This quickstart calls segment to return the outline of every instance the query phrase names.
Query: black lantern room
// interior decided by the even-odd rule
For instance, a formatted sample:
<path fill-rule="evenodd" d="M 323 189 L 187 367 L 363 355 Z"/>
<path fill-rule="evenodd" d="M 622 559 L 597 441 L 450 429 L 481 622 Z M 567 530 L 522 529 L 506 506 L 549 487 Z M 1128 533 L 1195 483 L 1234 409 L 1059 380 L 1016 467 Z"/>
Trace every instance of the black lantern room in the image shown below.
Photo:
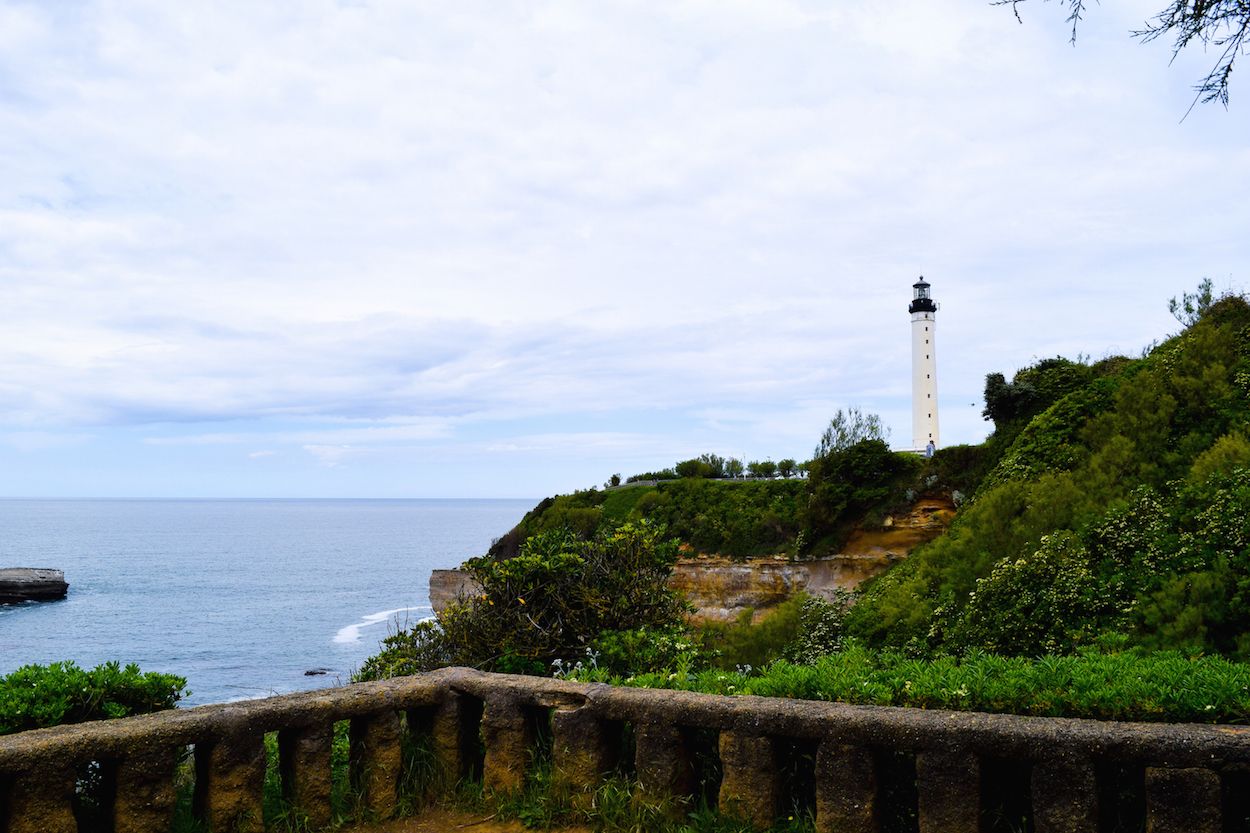
<path fill-rule="evenodd" d="M 937 311 L 937 307 L 930 295 L 930 284 L 921 276 L 918 282 L 913 284 L 914 292 L 914 298 L 909 307 L 909 313 L 926 312 L 932 313 Z"/>

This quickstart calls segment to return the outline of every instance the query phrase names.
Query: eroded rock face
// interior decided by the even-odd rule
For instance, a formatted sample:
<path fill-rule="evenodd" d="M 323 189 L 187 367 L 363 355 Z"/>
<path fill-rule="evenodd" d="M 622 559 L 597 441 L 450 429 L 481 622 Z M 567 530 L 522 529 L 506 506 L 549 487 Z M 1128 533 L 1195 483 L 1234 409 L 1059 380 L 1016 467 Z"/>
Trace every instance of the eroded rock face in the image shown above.
<path fill-rule="evenodd" d="M 429 592 L 430 602 L 436 614 L 440 613 L 449 605 L 461 598 L 470 596 L 480 592 L 480 586 L 468 573 L 458 569 L 437 569 L 432 571 L 429 583 Z"/>
<path fill-rule="evenodd" d="M 0 604 L 13 604 L 28 601 L 47 601 L 63 599 L 66 595 L 68 587 L 62 570 L 40 568 L 1 568 L 0 573 Z"/>
<path fill-rule="evenodd" d="M 762 617 L 800 591 L 832 601 L 838 590 L 851 590 L 908 556 L 915 547 L 943 534 L 955 512 L 954 504 L 947 498 L 920 499 L 906 514 L 886 519 L 881 529 L 856 529 L 840 554 L 796 562 L 782 556 L 737 560 L 704 554 L 678 561 L 669 585 L 682 592 L 695 607 L 695 620 L 728 622 L 736 620 L 747 609 Z M 458 598 L 480 592 L 472 578 L 460 570 L 434 570 L 430 580 L 430 603 L 438 613 Z"/>

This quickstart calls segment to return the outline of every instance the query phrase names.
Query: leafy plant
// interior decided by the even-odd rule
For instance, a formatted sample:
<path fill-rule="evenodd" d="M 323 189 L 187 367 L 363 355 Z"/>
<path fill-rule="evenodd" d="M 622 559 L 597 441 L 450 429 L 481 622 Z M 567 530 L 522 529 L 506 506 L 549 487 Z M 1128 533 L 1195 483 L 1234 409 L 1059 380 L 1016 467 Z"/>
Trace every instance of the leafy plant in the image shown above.
<path fill-rule="evenodd" d="M 26 665 L 0 679 L 0 735 L 37 728 L 148 713 L 173 708 L 177 701 L 187 695 L 185 679 L 174 675 L 140 671 L 138 665 L 130 664 L 123 667 L 117 662 L 104 663 L 90 670 L 84 670 L 71 661 L 42 665 Z"/>
<path fill-rule="evenodd" d="M 666 584 L 676 557 L 676 546 L 661 527 L 644 522 L 625 524 L 610 532 L 601 532 L 587 542 L 567 531 L 552 531 L 529 537 L 517 557 L 500 561 L 484 557 L 469 560 L 465 565 L 481 592 L 441 612 L 436 623 L 424 623 L 386 639 L 383 651 L 366 661 L 356 679 L 376 679 L 454 664 L 521 673 L 549 673 L 554 661 L 571 663 L 598 647 L 606 663 L 627 663 L 657 656 L 669 662 L 680 650 L 675 636 L 682 627 L 687 608 L 683 599 Z"/>
<path fill-rule="evenodd" d="M 975 651 L 961 658 L 946 656 L 920 660 L 895 651 L 876 651 L 851 642 L 840 652 L 823 656 L 807 666 L 781 661 L 751 672 L 714 670 L 681 674 L 663 671 L 622 677 L 588 669 L 575 676 L 584 680 L 642 687 L 678 689 L 725 695 L 753 695 L 866 704 L 1059 717 L 1079 717 L 1105 720 L 1239 723 L 1250 719 L 1250 666 L 1211 656 L 1190 657 L 1176 651 L 1099 653 L 1091 650 L 1072 656 L 1006 657 Z"/>

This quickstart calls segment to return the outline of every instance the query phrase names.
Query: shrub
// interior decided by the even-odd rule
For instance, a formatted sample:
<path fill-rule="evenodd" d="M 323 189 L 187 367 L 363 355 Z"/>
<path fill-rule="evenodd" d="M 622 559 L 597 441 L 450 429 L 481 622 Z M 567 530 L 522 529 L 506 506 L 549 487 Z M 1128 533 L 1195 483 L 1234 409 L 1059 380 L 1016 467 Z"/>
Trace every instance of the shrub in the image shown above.
<path fill-rule="evenodd" d="M 741 612 L 736 621 L 727 623 L 707 622 L 700 626 L 698 636 L 708 663 L 713 667 L 733 669 L 742 666 L 760 667 L 781 656 L 786 648 L 796 637 L 799 630 L 801 612 L 806 596 L 800 594 L 782 603 L 755 621 L 755 611 L 748 609 Z"/>
<path fill-rule="evenodd" d="M 141 672 L 137 665 L 129 664 L 123 668 L 118 662 L 109 662 L 86 671 L 72 662 L 60 662 L 45 666 L 28 664 L 0 679 L 0 735 L 31 729 L 148 713 L 173 708 L 177 701 L 188 694 L 184 678 L 168 674 Z"/>
<path fill-rule="evenodd" d="M 903 484 L 911 479 L 923 463 L 916 455 L 895 453 L 881 439 L 867 439 L 846 447 L 837 447 L 809 462 L 808 469 L 806 505 L 803 512 L 804 539 L 810 546 L 836 550 L 843 542 L 853 524 L 872 508 L 881 506 L 901 494 Z"/>
<path fill-rule="evenodd" d="M 660 485 L 655 491 L 641 497 L 635 505 L 635 516 L 666 527 L 675 538 L 701 552 L 713 553 L 739 558 L 780 552 L 788 547 L 800 530 L 800 516 L 805 486 L 801 481 L 766 481 L 732 482 L 698 479 L 688 479 Z"/>
<path fill-rule="evenodd" d="M 795 637 L 784 649 L 784 658 L 798 664 L 811 664 L 821 657 L 838 652 L 843 646 L 846 616 L 854 597 L 850 591 L 836 590 L 832 601 L 812 596 L 802 596 Z"/>
<path fill-rule="evenodd" d="M 442 611 L 434 623 L 424 623 L 386 639 L 383 651 L 368 660 L 355 678 L 363 681 L 457 664 L 470 665 L 488 670 L 528 673 L 548 673 L 554 661 L 572 663 L 597 647 L 610 660 L 630 661 L 651 656 L 668 663 L 677 654 L 664 643 L 683 625 L 687 607 L 683 599 L 666 584 L 676 557 L 676 543 L 666 538 L 664 528 L 639 521 L 584 541 L 566 530 L 545 532 L 528 538 L 517 557 L 499 562 L 486 557 L 470 559 L 464 567 L 481 588 L 480 593 Z"/>
<path fill-rule="evenodd" d="M 841 652 L 827 655 L 806 666 L 781 661 L 750 674 L 718 670 L 689 673 L 657 672 L 621 678 L 586 669 L 576 676 L 580 679 L 644 687 L 684 689 L 716 694 L 769 696 L 875 705 L 1109 720 L 1242 723 L 1250 717 L 1250 666 L 1211 656 L 1189 657 L 1175 651 L 1146 654 L 1131 651 L 1031 658 L 1011 658 L 976 652 L 962 658 L 944 656 L 922 661 L 897 652 L 871 650 L 853 643 Z"/>

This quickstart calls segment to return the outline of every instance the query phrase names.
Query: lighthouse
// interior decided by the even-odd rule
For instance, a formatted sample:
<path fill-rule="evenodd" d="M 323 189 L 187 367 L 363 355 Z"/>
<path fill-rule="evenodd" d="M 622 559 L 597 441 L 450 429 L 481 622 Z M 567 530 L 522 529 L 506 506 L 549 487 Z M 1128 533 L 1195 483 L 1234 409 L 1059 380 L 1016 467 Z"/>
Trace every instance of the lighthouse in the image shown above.
<path fill-rule="evenodd" d="M 913 286 L 914 294 L 909 306 L 912 328 L 913 449 L 924 452 L 931 441 L 936 448 L 940 443 L 937 394 L 935 337 L 937 304 L 932 299 L 929 283 L 922 276 Z"/>

